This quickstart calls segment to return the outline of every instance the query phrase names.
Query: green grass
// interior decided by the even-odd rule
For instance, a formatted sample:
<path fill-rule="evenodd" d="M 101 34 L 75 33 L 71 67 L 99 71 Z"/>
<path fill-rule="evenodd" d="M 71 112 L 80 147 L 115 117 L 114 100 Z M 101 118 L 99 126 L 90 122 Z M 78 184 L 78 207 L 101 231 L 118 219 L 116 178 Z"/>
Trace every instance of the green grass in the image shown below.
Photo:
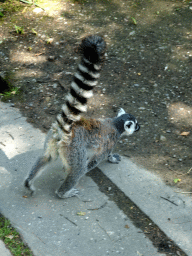
<path fill-rule="evenodd" d="M 18 95 L 19 93 L 19 88 L 17 87 L 10 87 L 10 90 L 8 91 L 6 91 L 2 93 L 0 93 L 0 96 L 4 96 L 2 98 L 3 100 L 7 100 L 13 97 L 15 96 L 13 95 Z"/>
<path fill-rule="evenodd" d="M 26 256 L 31 256 L 33 255 L 31 251 L 23 242 L 21 238 L 19 233 L 12 227 L 9 220 L 8 220 L 0 214 L 0 239 L 3 240 L 6 245 L 14 256 L 21 256 L 19 255 Z"/>
<path fill-rule="evenodd" d="M 1 90 L 0 97 L 1 95 L 1 100 L 5 101 L 12 98 L 20 93 L 20 89 L 17 87 L 13 86 L 13 85 L 16 80 L 15 79 L 14 72 L 10 71 L 8 71 L 3 78 L 0 79 L 1 82 L 6 84 L 4 91 Z"/>

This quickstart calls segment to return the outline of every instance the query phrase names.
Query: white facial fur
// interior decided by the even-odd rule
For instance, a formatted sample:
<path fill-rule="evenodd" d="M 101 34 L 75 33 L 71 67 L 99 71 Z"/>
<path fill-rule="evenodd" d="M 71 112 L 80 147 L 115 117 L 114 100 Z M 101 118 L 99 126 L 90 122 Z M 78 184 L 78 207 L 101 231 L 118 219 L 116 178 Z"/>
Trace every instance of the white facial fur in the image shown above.
<path fill-rule="evenodd" d="M 133 121 L 126 121 L 124 125 L 125 132 L 121 135 L 127 135 L 128 136 L 134 133 L 135 131 L 136 123 Z"/>

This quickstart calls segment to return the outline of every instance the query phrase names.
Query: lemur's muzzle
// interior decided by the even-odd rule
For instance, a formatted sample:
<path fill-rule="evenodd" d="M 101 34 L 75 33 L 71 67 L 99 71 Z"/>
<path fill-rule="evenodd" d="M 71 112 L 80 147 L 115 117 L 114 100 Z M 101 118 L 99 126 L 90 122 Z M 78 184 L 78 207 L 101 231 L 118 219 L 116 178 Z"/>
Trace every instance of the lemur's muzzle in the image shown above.
<path fill-rule="evenodd" d="M 136 123 L 135 132 L 139 131 L 140 127 L 138 123 L 137 125 Z"/>

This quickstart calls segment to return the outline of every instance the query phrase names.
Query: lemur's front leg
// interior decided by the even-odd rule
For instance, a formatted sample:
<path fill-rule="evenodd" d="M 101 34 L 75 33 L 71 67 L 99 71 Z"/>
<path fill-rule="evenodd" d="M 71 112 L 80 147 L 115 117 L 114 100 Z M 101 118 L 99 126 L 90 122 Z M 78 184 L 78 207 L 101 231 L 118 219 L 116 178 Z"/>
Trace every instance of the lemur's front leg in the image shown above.
<path fill-rule="evenodd" d="M 56 192 L 57 196 L 61 198 L 67 198 L 75 196 L 78 194 L 78 190 L 75 187 L 78 183 L 81 178 L 82 177 L 86 174 L 87 170 L 86 161 L 86 154 L 84 150 L 79 148 L 79 149 L 76 153 L 71 159 L 70 165 L 68 170 L 68 174 L 65 180 L 58 190 Z"/>

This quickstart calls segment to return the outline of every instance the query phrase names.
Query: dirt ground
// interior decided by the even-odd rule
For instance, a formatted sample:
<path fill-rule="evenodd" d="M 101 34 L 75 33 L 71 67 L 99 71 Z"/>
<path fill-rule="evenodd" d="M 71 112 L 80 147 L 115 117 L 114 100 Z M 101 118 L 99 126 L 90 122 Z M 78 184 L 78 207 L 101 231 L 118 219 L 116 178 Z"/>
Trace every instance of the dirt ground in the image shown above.
<path fill-rule="evenodd" d="M 186 192 L 192 192 L 192 53 L 192 1 L 150 0 L 135 0 L 87 1 L 83 3 L 71 2 L 66 0 L 37 2 L 45 10 L 20 3 L 24 6 L 19 12 L 7 13 L 0 20 L 0 66 L 0 74 L 18 88 L 20 93 L 17 95 L 13 93 L 8 101 L 13 103 L 12 107 L 18 107 L 32 124 L 47 133 L 63 103 L 78 62 L 77 45 L 85 35 L 98 33 L 104 37 L 108 46 L 106 60 L 104 64 L 99 84 L 95 89 L 94 97 L 90 100 L 89 105 L 88 115 L 92 117 L 112 117 L 116 115 L 118 109 L 122 107 L 129 113 L 135 115 L 141 126 L 140 131 L 130 138 L 122 138 L 117 145 L 116 151 L 161 176 L 168 185 L 176 186 Z M 23 28 L 25 34 L 16 34 L 14 24 Z M 176 184 L 173 179 L 179 179 Z"/>

